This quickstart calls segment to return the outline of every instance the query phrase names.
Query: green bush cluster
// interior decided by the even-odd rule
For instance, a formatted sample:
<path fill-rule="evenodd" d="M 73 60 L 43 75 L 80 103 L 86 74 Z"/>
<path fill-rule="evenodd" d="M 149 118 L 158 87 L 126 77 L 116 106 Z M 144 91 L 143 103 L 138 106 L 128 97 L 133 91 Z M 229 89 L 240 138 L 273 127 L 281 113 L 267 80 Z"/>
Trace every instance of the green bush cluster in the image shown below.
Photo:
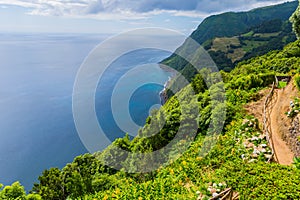
<path fill-rule="evenodd" d="M 0 200 L 42 200 L 41 196 L 37 194 L 30 194 L 26 195 L 24 188 L 19 182 L 14 182 L 12 185 L 3 187 L 2 183 L 1 185 L 0 183 Z"/>
<path fill-rule="evenodd" d="M 296 75 L 294 78 L 295 84 L 300 92 L 300 75 Z"/>

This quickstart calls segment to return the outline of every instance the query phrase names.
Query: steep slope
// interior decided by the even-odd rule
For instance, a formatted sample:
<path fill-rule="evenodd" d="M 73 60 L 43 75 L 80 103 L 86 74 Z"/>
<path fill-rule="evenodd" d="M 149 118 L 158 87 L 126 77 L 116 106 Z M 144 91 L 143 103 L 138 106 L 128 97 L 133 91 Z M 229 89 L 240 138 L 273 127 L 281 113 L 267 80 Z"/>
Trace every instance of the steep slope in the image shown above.
<path fill-rule="evenodd" d="M 288 21 L 284 21 L 280 19 L 273 19 L 275 20 L 266 21 L 259 25 L 251 28 L 247 33 L 240 35 L 232 37 L 219 37 L 209 40 L 205 42 L 204 47 L 210 54 L 219 68 L 226 71 L 230 71 L 238 62 L 254 57 L 262 55 L 272 50 L 280 50 L 287 44 L 296 40 L 295 34 L 292 31 L 292 26 Z"/>
<path fill-rule="evenodd" d="M 85 199 L 193 199 L 204 198 L 208 199 L 228 187 L 239 193 L 241 199 L 300 199 L 300 171 L 292 166 L 282 166 L 276 163 L 268 163 L 267 161 L 271 154 L 270 147 L 255 118 L 246 114 L 242 109 L 246 104 L 257 100 L 263 93 L 259 92 L 274 81 L 274 73 L 295 73 L 300 67 L 300 40 L 289 45 L 282 51 L 271 52 L 266 55 L 249 60 L 239 64 L 231 73 L 222 73 L 226 88 L 227 106 L 226 124 L 214 147 L 204 156 L 200 153 L 205 145 L 204 140 L 214 139 L 206 135 L 210 120 L 214 120 L 214 114 L 220 111 L 213 104 L 210 93 L 201 83 L 201 76 L 197 75 L 190 86 L 186 87 L 173 97 L 159 110 L 152 113 L 143 129 L 139 132 L 139 136 L 132 140 L 128 136 L 117 140 L 103 152 L 93 155 L 80 156 L 61 170 L 55 169 L 46 170 L 39 178 L 39 183 L 33 188 L 33 192 L 39 194 L 44 198 L 55 195 L 60 199 L 65 199 L 66 195 L 74 199 L 78 198 Z M 178 130 L 180 122 L 184 122 L 184 129 L 189 133 L 193 124 L 188 118 L 197 119 L 198 127 L 198 135 L 185 153 L 178 159 L 166 166 L 161 166 L 154 172 L 133 174 L 112 169 L 102 164 L 103 158 L 113 162 L 115 160 L 129 167 L 144 167 L 158 164 L 155 160 L 142 160 L 135 164 L 128 155 L 115 152 L 113 146 L 117 146 L 129 152 L 151 152 L 162 148 L 172 141 Z M 188 135 L 183 134 L 184 138 L 174 147 L 174 153 L 183 148 L 189 140 Z M 196 93 L 195 98 L 191 98 L 187 95 L 193 86 Z M 182 114 L 180 107 L 189 112 Z M 161 154 L 163 159 L 169 154 Z M 218 83 L 211 89 L 217 89 Z M 198 105 L 199 113 L 195 113 Z"/>
<path fill-rule="evenodd" d="M 287 21 L 297 7 L 298 2 L 294 1 L 278 5 L 260 8 L 246 12 L 235 13 L 231 12 L 209 17 L 203 21 L 195 31 L 190 36 L 199 43 L 203 45 L 206 50 L 208 50 L 211 56 L 214 60 L 219 68 L 229 72 L 234 67 L 237 62 L 267 53 L 271 50 L 281 49 L 290 42 L 295 41 L 296 37 L 292 32 L 291 24 Z M 190 80 L 195 73 L 195 70 L 183 59 L 176 55 L 176 52 L 186 52 L 189 48 L 189 43 L 187 40 L 182 46 L 177 49 L 175 53 L 161 62 L 162 63 L 182 72 L 185 77 Z"/>
<path fill-rule="evenodd" d="M 197 29 L 192 33 L 191 37 L 201 44 L 210 39 L 217 37 L 230 37 L 241 34 L 245 33 L 250 27 L 257 26 L 265 21 L 269 21 L 273 19 L 277 19 L 288 20 L 297 7 L 299 2 L 295 1 L 278 5 L 255 9 L 248 12 L 241 12 L 237 13 L 231 12 L 213 16 L 209 17 L 202 22 Z"/>

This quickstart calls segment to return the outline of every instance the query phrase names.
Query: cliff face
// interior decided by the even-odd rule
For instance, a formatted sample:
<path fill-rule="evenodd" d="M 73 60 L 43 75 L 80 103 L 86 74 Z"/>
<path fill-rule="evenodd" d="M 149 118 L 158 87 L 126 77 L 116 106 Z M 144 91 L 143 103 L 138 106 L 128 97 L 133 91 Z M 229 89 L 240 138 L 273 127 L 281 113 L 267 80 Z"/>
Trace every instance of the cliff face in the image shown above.
<path fill-rule="evenodd" d="M 300 157 L 300 116 L 298 115 L 292 120 L 291 125 L 289 129 L 288 135 L 284 136 L 284 140 L 286 141 L 293 152 L 295 156 L 296 157 Z"/>

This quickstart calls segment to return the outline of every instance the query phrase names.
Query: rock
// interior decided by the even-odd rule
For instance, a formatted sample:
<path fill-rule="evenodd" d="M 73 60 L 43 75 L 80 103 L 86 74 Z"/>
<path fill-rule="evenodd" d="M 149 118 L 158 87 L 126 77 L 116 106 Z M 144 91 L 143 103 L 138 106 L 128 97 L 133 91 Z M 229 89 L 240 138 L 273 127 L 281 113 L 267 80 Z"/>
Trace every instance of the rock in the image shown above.
<path fill-rule="evenodd" d="M 256 149 L 254 149 L 253 154 L 258 154 L 259 156 L 260 153 L 261 152 Z"/>
<path fill-rule="evenodd" d="M 243 125 L 245 125 L 249 123 L 249 120 L 248 119 L 244 119 L 243 121 Z"/>
<path fill-rule="evenodd" d="M 247 148 L 254 148 L 256 146 L 252 143 L 249 143 L 247 146 Z"/>
<path fill-rule="evenodd" d="M 260 144 L 260 147 L 265 148 L 269 147 L 268 146 L 267 144 Z"/>
<path fill-rule="evenodd" d="M 217 192 L 218 191 L 214 188 L 210 191 L 212 194 Z"/>
<path fill-rule="evenodd" d="M 265 158 L 270 159 L 272 156 L 273 155 L 265 154 L 265 156 L 264 154 Z"/>
<path fill-rule="evenodd" d="M 300 145 L 299 140 L 300 134 L 299 117 L 300 116 L 297 116 L 292 120 L 291 125 L 289 128 L 289 132 L 285 135 L 284 139 L 287 143 L 291 149 L 295 156 L 296 157 L 300 157 Z M 300 112 L 299 109 L 298 111 Z"/>
<path fill-rule="evenodd" d="M 266 139 L 266 135 L 261 135 L 260 134 L 259 139 L 263 139 L 261 140 Z"/>
<path fill-rule="evenodd" d="M 253 137 L 252 136 L 251 141 L 256 141 L 260 139 L 257 137 Z"/>
<path fill-rule="evenodd" d="M 213 198 L 217 197 L 219 194 L 218 193 L 214 193 L 212 194 Z"/>
<path fill-rule="evenodd" d="M 262 153 L 266 153 L 268 151 L 266 149 L 262 149 L 261 151 Z"/>
<path fill-rule="evenodd" d="M 254 158 L 258 158 L 258 155 L 256 154 L 252 154 L 251 157 Z"/>
<path fill-rule="evenodd" d="M 211 192 L 213 188 L 210 186 L 206 189 L 210 192 Z"/>

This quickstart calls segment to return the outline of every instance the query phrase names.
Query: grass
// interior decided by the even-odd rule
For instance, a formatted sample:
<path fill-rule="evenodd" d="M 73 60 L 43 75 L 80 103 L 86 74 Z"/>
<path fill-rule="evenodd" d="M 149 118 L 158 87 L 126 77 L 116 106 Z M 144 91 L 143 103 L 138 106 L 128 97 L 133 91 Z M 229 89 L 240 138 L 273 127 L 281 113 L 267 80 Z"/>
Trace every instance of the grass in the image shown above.
<path fill-rule="evenodd" d="M 228 55 L 228 56 L 232 61 L 233 62 L 237 61 L 241 59 L 245 56 L 246 52 L 241 48 L 237 48 L 239 49 L 235 49 L 234 52 L 235 53 L 229 54 Z"/>
<path fill-rule="evenodd" d="M 249 52 L 256 48 L 265 44 L 267 42 L 259 41 L 254 41 L 246 40 L 243 42 L 247 45 L 242 47 L 245 52 Z"/>
<path fill-rule="evenodd" d="M 251 31 L 247 33 L 242 35 L 244 37 L 252 37 L 254 33 L 254 31 Z"/>
<path fill-rule="evenodd" d="M 278 36 L 280 33 L 281 32 L 278 32 L 274 33 L 260 33 L 254 34 L 254 37 L 257 37 L 255 36 L 265 38 L 274 37 Z"/>
<path fill-rule="evenodd" d="M 227 53 L 229 49 L 229 46 L 232 45 L 238 46 L 241 45 L 239 40 L 238 37 L 234 37 L 228 38 L 229 37 L 224 37 L 222 38 L 215 38 L 213 42 L 212 50 L 216 50 L 215 51 L 219 50 L 225 53 Z"/>
<path fill-rule="evenodd" d="M 295 77 L 295 83 L 299 91 L 300 91 L 300 76 L 298 73 Z"/>
<path fill-rule="evenodd" d="M 287 86 L 287 82 L 279 81 L 278 86 L 279 89 L 285 88 Z"/>

